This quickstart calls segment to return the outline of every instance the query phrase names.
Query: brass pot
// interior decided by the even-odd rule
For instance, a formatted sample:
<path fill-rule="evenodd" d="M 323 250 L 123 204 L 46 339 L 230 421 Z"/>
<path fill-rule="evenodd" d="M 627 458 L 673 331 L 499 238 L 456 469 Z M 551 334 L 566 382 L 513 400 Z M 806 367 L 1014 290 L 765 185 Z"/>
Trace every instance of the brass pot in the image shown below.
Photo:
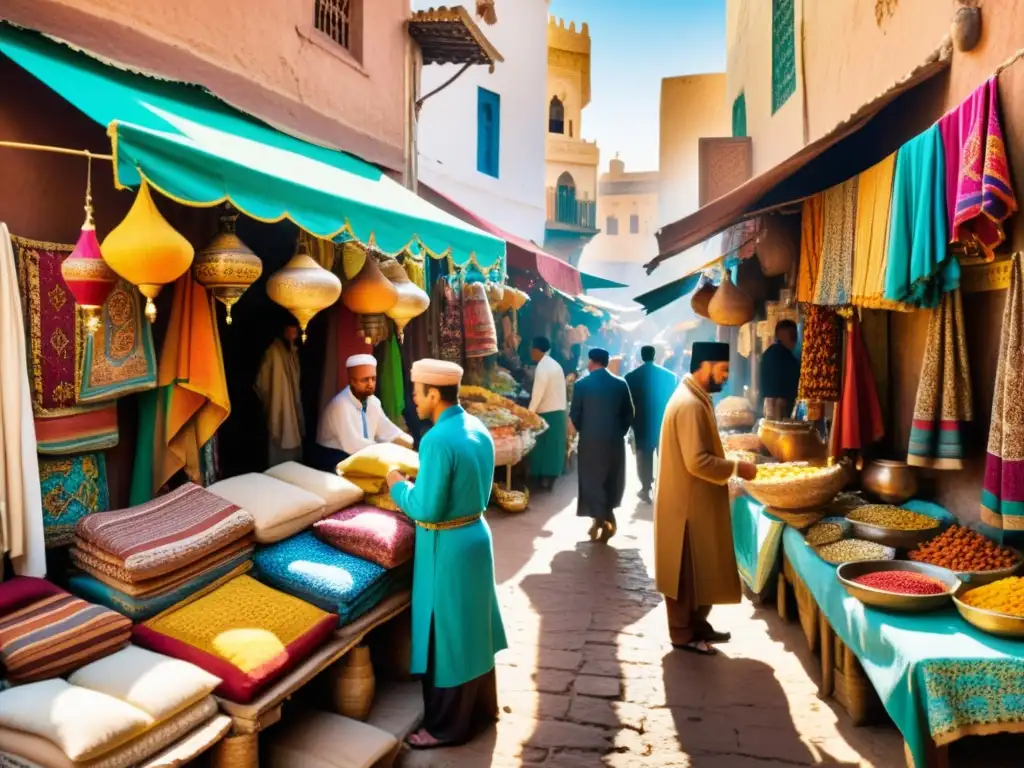
<path fill-rule="evenodd" d="M 870 461 L 862 472 L 861 480 L 862 488 L 871 496 L 885 503 L 899 505 L 912 498 L 917 493 L 918 487 L 917 479 L 913 469 L 903 461 L 879 460 Z"/>
<path fill-rule="evenodd" d="M 758 426 L 758 436 L 771 455 L 781 462 L 805 461 L 810 462 L 823 462 L 826 457 L 827 446 L 813 423 L 790 420 L 774 420 L 762 419 Z"/>

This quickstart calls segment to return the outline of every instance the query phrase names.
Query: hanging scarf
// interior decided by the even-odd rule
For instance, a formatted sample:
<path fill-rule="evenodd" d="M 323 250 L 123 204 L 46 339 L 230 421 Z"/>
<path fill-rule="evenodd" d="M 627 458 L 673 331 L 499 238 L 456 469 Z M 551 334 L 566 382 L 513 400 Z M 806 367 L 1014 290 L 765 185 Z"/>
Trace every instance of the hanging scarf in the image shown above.
<path fill-rule="evenodd" d="M 823 230 L 820 268 L 814 294 L 814 303 L 823 306 L 843 306 L 849 304 L 852 291 L 854 238 L 856 221 L 856 210 L 858 189 L 857 176 L 823 192 L 822 211 Z"/>
<path fill-rule="evenodd" d="M 940 305 L 932 312 L 919 383 L 908 450 L 908 464 L 935 469 L 962 469 L 964 454 L 964 425 L 973 420 L 973 409 L 961 296 L 960 290 L 944 294 Z"/>
<path fill-rule="evenodd" d="M 804 201 L 802 210 L 800 257 L 797 281 L 797 301 L 803 303 L 813 303 L 822 255 L 823 231 L 823 197 L 819 193 Z"/>
<path fill-rule="evenodd" d="M 871 364 L 864 343 L 860 322 L 855 318 L 850 318 L 847 323 L 843 382 L 832 430 L 831 455 L 838 458 L 846 451 L 860 451 L 877 442 L 884 436 L 883 419 Z"/>
<path fill-rule="evenodd" d="M 887 257 L 893 179 L 896 157 L 895 152 L 871 168 L 861 173 L 858 180 L 853 259 L 853 282 L 851 300 L 852 305 L 868 309 L 880 309 L 906 312 L 909 308 L 897 302 L 886 301 L 883 297 Z"/>
<path fill-rule="evenodd" d="M 379 390 L 382 407 L 388 418 L 393 422 L 397 422 L 402 419 L 405 406 L 404 385 L 402 366 L 402 358 L 396 334 L 392 333 L 390 338 L 385 342 L 382 358 Z"/>

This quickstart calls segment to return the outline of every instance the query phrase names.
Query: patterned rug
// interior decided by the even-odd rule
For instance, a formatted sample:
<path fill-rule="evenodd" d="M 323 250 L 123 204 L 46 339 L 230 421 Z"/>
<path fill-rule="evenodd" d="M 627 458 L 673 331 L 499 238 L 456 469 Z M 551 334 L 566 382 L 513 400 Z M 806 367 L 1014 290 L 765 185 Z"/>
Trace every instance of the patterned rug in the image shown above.
<path fill-rule="evenodd" d="M 41 458 L 39 464 L 41 486 L 45 542 L 48 549 L 68 545 L 73 541 L 75 527 L 79 520 L 94 512 L 106 512 L 109 508 L 109 498 L 105 457 L 102 453 L 63 458 Z"/>

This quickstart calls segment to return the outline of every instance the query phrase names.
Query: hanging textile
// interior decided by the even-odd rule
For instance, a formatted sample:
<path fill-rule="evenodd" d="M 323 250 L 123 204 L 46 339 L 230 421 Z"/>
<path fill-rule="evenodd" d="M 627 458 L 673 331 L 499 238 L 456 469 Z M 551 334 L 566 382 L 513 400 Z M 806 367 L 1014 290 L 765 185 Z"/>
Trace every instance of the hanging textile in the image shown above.
<path fill-rule="evenodd" d="M 151 324 L 145 319 L 140 295 L 130 283 L 124 280 L 119 280 L 104 304 L 100 325 L 93 334 L 84 333 L 84 349 L 78 360 L 77 381 L 78 403 L 111 401 L 128 394 L 155 388 L 157 380 L 157 369 Z"/>
<path fill-rule="evenodd" d="M 844 306 L 849 304 L 852 291 L 854 240 L 858 189 L 857 176 L 823 192 L 822 209 L 823 230 L 820 266 L 814 293 L 814 303 L 824 306 Z"/>
<path fill-rule="evenodd" d="M 871 363 L 863 339 L 863 332 L 859 321 L 855 318 L 849 318 L 846 324 L 847 328 L 843 372 L 843 381 L 832 429 L 830 454 L 834 457 L 841 457 L 845 451 L 860 451 L 881 440 L 884 435 L 884 423 Z"/>
<path fill-rule="evenodd" d="M 78 405 L 77 398 L 78 358 L 85 345 L 86 330 L 61 274 L 61 265 L 75 247 L 10 237 L 15 249 L 22 308 L 28 332 L 32 399 L 38 451 L 43 454 L 68 454 L 107 449 L 117 445 L 118 436 L 116 403 L 97 405 Z"/>
<path fill-rule="evenodd" d="M 285 462 L 301 460 L 305 426 L 300 387 L 300 363 L 298 350 L 293 343 L 283 338 L 276 338 L 264 353 L 254 386 L 257 395 L 262 405 L 268 436 L 268 464 L 272 467 Z"/>
<path fill-rule="evenodd" d="M 942 294 L 960 287 L 960 263 L 950 254 L 945 191 L 945 168 L 942 139 L 939 129 L 937 124 L 900 147 L 896 157 L 892 197 L 890 232 L 887 254 L 884 299 L 901 302 L 920 308 L 932 308 L 938 306 Z"/>
<path fill-rule="evenodd" d="M 485 286 L 481 283 L 466 283 L 463 287 L 462 303 L 463 315 L 463 332 L 465 344 L 465 357 L 470 358 L 480 358 L 498 354 L 497 333 L 493 315 L 486 295 Z"/>
<path fill-rule="evenodd" d="M 858 182 L 853 261 L 853 283 L 851 301 L 852 305 L 868 309 L 883 309 L 893 311 L 904 311 L 908 308 L 897 302 L 888 301 L 883 298 L 886 267 L 893 179 L 896 157 L 895 152 L 871 168 L 861 173 Z"/>
<path fill-rule="evenodd" d="M 402 358 L 396 334 L 392 333 L 390 339 L 385 342 L 380 371 L 379 393 L 383 411 L 391 421 L 397 423 L 403 419 L 403 413 L 405 406 L 404 384 L 402 366 Z"/>
<path fill-rule="evenodd" d="M 22 304 L 12 242 L 6 225 L 0 223 L 0 580 L 3 579 L 3 558 L 9 555 L 16 574 L 39 577 L 46 576 L 46 565 L 42 509 L 36 439 L 33 424 L 33 401 L 30 387 Z"/>
<path fill-rule="evenodd" d="M 950 241 L 978 247 L 987 261 L 994 259 L 994 250 L 1006 239 L 1002 224 L 1018 207 L 1012 184 L 999 114 L 998 79 L 994 76 L 981 86 L 958 107 L 940 119 L 939 124 L 944 149 L 947 213 L 950 224 Z"/>
<path fill-rule="evenodd" d="M 802 208 L 800 259 L 797 280 L 797 301 L 803 303 L 813 303 L 822 256 L 823 234 L 823 195 L 817 194 L 804 201 Z"/>
<path fill-rule="evenodd" d="M 181 469 L 192 483 L 202 484 L 201 451 L 230 413 L 230 404 L 213 298 L 193 278 L 190 270 L 175 283 L 170 318 L 158 368 L 158 389 L 140 398 L 140 431 L 132 485 L 132 504 L 148 502 Z"/>
<path fill-rule="evenodd" d="M 983 485 L 981 514 L 982 522 L 996 532 L 1001 540 L 1010 536 L 1019 540 L 1024 532 L 1024 254 L 1018 253 L 1013 256 L 1011 279 L 1004 311 Z"/>
<path fill-rule="evenodd" d="M 96 453 L 64 458 L 42 458 L 39 463 L 39 474 L 42 497 L 43 520 L 46 548 L 52 548 L 70 545 L 74 538 L 74 531 L 78 521 L 92 513 L 109 511 L 109 501 L 106 462 L 103 453 Z"/>
<path fill-rule="evenodd" d="M 946 470 L 962 468 L 964 455 L 964 425 L 973 420 L 973 404 L 960 290 L 944 294 L 940 306 L 932 311 L 919 383 L 908 449 L 908 463 L 915 466 Z"/>
<path fill-rule="evenodd" d="M 459 290 L 451 284 L 450 280 L 446 279 L 442 281 L 443 298 L 444 297 L 438 346 L 440 359 L 461 364 L 463 360 L 463 346 L 464 342 L 463 323 L 463 302 Z"/>
<path fill-rule="evenodd" d="M 832 309 L 811 304 L 806 307 L 806 321 L 804 330 L 798 391 L 798 400 L 817 403 L 834 402 L 839 398 L 840 374 L 841 332 L 840 319 L 836 312 Z"/>

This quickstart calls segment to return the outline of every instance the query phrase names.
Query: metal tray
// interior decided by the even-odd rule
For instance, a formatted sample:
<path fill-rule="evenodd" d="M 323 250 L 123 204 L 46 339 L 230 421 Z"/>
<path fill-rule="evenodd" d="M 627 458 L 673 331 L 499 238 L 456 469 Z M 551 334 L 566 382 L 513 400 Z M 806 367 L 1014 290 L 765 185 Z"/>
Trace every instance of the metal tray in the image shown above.
<path fill-rule="evenodd" d="M 845 563 L 837 569 L 837 578 L 851 596 L 872 607 L 886 610 L 902 612 L 921 612 L 933 610 L 943 607 L 961 587 L 961 582 L 952 571 L 937 566 L 909 561 L 897 561 L 873 561 Z M 898 571 L 918 573 L 941 582 L 947 587 L 947 591 L 936 595 L 909 595 L 893 593 L 869 587 L 857 583 L 852 580 L 867 574 L 884 571 Z"/>

